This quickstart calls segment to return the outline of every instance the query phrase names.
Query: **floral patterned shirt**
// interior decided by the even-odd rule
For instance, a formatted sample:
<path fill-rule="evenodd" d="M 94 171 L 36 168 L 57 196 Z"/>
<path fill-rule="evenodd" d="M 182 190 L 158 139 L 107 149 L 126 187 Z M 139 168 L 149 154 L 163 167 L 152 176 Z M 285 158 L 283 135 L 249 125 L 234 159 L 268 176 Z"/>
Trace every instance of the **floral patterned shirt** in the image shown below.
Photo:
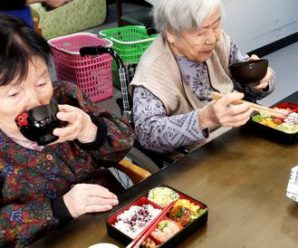
<path fill-rule="evenodd" d="M 167 152 L 171 152 L 180 147 L 190 145 L 194 143 L 203 141 L 206 137 L 204 132 L 200 129 L 199 120 L 199 111 L 196 110 L 186 114 L 167 116 L 166 111 L 161 100 L 144 87 L 139 86 L 134 88 L 133 97 L 133 110 L 135 129 L 135 133 L 140 143 L 144 148 L 162 153 Z M 211 86 L 208 73 L 208 68 L 206 63 L 198 63 L 191 61 L 184 57 L 177 57 L 176 59 L 185 83 L 189 86 L 194 94 L 202 101 L 209 101 L 207 92 L 211 92 Z M 234 89 L 244 93 L 247 100 L 257 100 L 262 98 L 271 93 L 273 89 L 273 82 L 270 82 L 268 91 L 253 92 L 248 88 L 243 88 L 238 82 L 234 81 Z M 235 43 L 231 43 L 230 55 L 229 60 L 229 64 L 247 60 L 249 55 L 242 54 Z"/>
<path fill-rule="evenodd" d="M 16 143 L 0 130 L 0 208 L 0 247 L 6 247 L 13 246 L 22 247 L 52 228 L 58 225 L 61 220 L 56 215 L 53 210 L 53 205 L 56 199 L 61 198 L 75 184 L 83 182 L 101 182 L 102 176 L 101 171 L 101 167 L 109 165 L 112 162 L 116 162 L 122 159 L 133 143 L 134 137 L 129 126 L 107 112 L 100 111 L 97 106 L 88 100 L 86 96 L 82 94 L 78 87 L 71 83 L 62 82 L 54 86 L 54 99 L 59 104 L 68 104 L 79 107 L 89 113 L 93 113 L 93 119 L 97 118 L 97 122 L 93 121 L 98 127 L 97 144 L 90 143 L 86 144 L 82 144 L 77 141 L 67 142 L 45 146 L 41 149 L 35 150 L 26 148 Z"/>

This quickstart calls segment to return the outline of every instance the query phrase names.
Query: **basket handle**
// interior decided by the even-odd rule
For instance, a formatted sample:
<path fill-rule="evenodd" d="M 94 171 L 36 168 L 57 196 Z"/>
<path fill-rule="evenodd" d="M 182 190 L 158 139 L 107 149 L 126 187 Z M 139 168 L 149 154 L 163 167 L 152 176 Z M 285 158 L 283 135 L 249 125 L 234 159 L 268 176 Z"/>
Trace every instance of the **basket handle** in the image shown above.
<path fill-rule="evenodd" d="M 124 64 L 121 58 L 111 47 L 101 46 L 90 46 L 86 47 L 81 47 L 79 51 L 81 56 L 92 55 L 100 55 L 106 53 L 110 54 L 115 60 L 117 64 L 118 68 L 124 68 Z"/>
<path fill-rule="evenodd" d="M 80 48 L 80 50 L 79 51 L 81 56 L 92 55 L 100 55 L 106 53 L 108 53 L 107 48 L 102 46 L 94 46 L 90 47 L 84 47 Z"/>

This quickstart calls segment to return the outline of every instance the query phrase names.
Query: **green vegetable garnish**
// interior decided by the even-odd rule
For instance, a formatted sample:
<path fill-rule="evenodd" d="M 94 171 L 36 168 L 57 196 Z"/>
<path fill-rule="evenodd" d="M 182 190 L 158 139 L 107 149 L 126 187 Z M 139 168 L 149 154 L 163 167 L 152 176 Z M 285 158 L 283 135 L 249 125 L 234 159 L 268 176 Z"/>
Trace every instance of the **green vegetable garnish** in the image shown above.
<path fill-rule="evenodd" d="M 161 221 L 160 221 L 158 225 L 158 229 L 163 230 L 166 226 L 167 228 L 168 222 L 164 220 L 163 220 Z"/>

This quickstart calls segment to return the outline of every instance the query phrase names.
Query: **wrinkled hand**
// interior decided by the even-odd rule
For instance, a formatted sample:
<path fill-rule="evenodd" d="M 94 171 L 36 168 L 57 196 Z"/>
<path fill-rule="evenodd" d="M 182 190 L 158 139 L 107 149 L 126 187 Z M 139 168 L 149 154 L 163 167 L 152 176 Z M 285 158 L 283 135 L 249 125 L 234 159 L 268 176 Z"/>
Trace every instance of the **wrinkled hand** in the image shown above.
<path fill-rule="evenodd" d="M 112 193 L 107 189 L 99 185 L 93 184 L 76 184 L 72 189 L 63 196 L 63 199 L 66 206 L 73 218 L 76 218 L 82 215 L 87 213 L 98 212 L 102 212 L 110 210 L 118 204 L 117 196 Z"/>
<path fill-rule="evenodd" d="M 273 77 L 273 70 L 269 67 L 268 66 L 267 72 L 264 78 L 259 81 L 261 82 L 257 85 L 253 84 L 247 86 L 250 86 L 253 90 L 258 91 L 259 91 L 266 88 L 269 84 L 270 80 L 271 81 Z M 260 59 L 257 55 L 253 54 L 249 59 L 250 60 L 258 60 Z"/>
<path fill-rule="evenodd" d="M 77 139 L 82 143 L 94 142 L 97 132 L 97 127 L 92 121 L 89 115 L 80 109 L 69 105 L 59 105 L 59 111 L 57 114 L 57 118 L 62 121 L 67 122 L 67 126 L 60 128 L 56 128 L 52 133 L 60 138 L 54 143 L 60 143 L 65 141 L 69 141 Z"/>
<path fill-rule="evenodd" d="M 200 125 L 202 129 L 207 128 L 212 128 L 220 126 L 227 127 L 235 127 L 243 125 L 248 121 L 253 110 L 249 107 L 248 103 L 234 104 L 232 103 L 236 103 L 244 97 L 244 94 L 237 92 L 233 92 L 225 95 L 220 99 L 209 104 L 202 108 L 199 113 L 199 117 Z"/>

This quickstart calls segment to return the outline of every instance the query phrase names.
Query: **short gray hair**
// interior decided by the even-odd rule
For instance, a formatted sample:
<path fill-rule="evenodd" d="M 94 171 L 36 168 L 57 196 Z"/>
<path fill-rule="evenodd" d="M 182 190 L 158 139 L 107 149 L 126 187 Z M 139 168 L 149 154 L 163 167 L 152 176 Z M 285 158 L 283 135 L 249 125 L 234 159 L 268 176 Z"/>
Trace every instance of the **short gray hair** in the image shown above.
<path fill-rule="evenodd" d="M 221 0 L 159 0 L 154 6 L 153 12 L 154 18 L 155 27 L 161 34 L 165 38 L 166 31 L 168 30 L 178 34 L 184 29 L 199 28 L 203 20 L 210 15 L 215 8 L 219 6 L 221 13 L 223 13 L 223 9 Z"/>

